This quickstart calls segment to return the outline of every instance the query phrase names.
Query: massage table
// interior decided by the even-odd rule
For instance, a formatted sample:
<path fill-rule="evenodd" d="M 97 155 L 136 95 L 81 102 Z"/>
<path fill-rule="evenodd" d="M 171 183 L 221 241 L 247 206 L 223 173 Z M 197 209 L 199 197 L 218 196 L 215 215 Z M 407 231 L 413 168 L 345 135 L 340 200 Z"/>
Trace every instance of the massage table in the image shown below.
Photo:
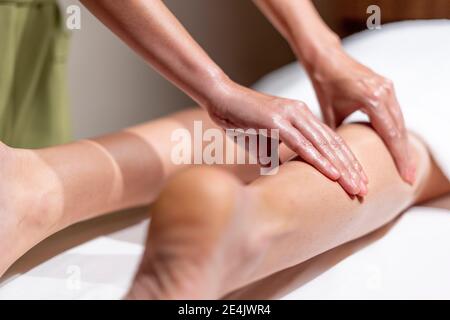
<path fill-rule="evenodd" d="M 298 299 L 450 299 L 450 195 L 425 204 L 411 208 L 386 226 L 364 237 L 324 253 L 302 264 L 277 273 L 233 293 L 225 298 Z M 117 213 L 78 224 L 56 234 L 38 245 L 16 262 L 0 282 L 0 299 L 120 299 L 127 291 L 142 255 L 148 225 L 149 208 L 139 208 Z M 450 20 L 436 20 L 432 21 L 412 21 L 383 25 L 382 30 L 366 31 L 347 38 L 344 42 L 346 49 L 350 54 L 380 73 L 393 79 L 400 103 L 403 107 L 408 126 L 426 141 L 434 157 L 446 174 L 450 177 L 450 130 Z M 272 73 L 262 79 L 255 85 L 256 89 L 288 98 L 303 99 L 317 115 L 319 110 L 313 91 L 304 72 L 298 64 L 294 63 Z M 356 114 L 350 120 L 360 120 L 364 116 Z"/>

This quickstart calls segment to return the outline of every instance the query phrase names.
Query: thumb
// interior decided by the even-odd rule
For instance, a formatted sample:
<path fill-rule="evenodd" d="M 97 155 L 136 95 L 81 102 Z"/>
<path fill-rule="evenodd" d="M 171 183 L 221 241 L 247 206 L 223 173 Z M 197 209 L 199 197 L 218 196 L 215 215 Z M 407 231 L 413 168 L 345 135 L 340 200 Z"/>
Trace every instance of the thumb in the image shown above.
<path fill-rule="evenodd" d="M 330 128 L 335 129 L 342 123 L 342 119 L 341 121 L 338 121 L 336 114 L 333 108 L 334 107 L 330 105 L 326 105 L 321 107 L 322 111 L 323 119 L 324 123 L 328 125 Z"/>

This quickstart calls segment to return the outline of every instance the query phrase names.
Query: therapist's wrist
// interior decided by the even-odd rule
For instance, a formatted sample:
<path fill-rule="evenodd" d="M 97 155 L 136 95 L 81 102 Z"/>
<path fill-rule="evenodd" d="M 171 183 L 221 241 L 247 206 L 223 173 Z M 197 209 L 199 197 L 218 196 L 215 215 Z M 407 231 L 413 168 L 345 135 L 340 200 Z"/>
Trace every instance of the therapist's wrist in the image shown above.
<path fill-rule="evenodd" d="M 295 54 L 308 72 L 309 73 L 320 72 L 327 64 L 326 62 L 338 58 L 343 50 L 342 44 L 340 39 L 335 33 L 328 33 L 325 35 L 314 37 L 303 42 L 296 42 L 292 47 Z"/>
<path fill-rule="evenodd" d="M 202 98 L 198 101 L 202 107 L 209 111 L 213 108 L 223 104 L 237 89 L 240 86 L 233 81 L 222 71 L 216 71 L 211 72 L 211 73 L 207 83 L 209 84 L 203 87 L 203 93 Z"/>
<path fill-rule="evenodd" d="M 321 82 L 338 77 L 342 72 L 346 72 L 348 58 L 348 54 L 346 53 L 341 45 L 332 46 L 324 47 L 319 50 L 315 52 L 315 57 L 303 63 L 303 64 L 310 78 L 314 82 Z"/>

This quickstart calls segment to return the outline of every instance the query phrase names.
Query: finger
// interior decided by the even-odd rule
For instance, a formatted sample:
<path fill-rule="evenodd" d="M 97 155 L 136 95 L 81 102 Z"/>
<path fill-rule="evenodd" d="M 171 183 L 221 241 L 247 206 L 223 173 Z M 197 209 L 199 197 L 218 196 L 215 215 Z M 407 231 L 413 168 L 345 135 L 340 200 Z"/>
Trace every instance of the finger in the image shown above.
<path fill-rule="evenodd" d="M 335 181 L 340 178 L 340 174 L 336 167 L 335 167 L 314 147 L 312 143 L 308 140 L 296 129 L 292 126 L 286 126 L 280 129 L 280 137 L 283 142 L 291 149 L 295 152 L 306 162 L 312 165 L 319 171 L 330 179 Z"/>
<path fill-rule="evenodd" d="M 397 126 L 387 106 L 381 105 L 375 110 L 371 110 L 368 114 L 374 128 L 383 140 L 390 152 L 398 169 L 400 174 L 405 181 L 412 183 L 414 178 L 413 178 L 409 168 L 408 149 L 408 145 L 405 137 L 407 136 L 401 132 Z"/>
<path fill-rule="evenodd" d="M 330 144 L 335 150 L 335 152 L 347 170 L 347 171 L 353 182 L 357 187 L 354 194 L 359 194 L 357 195 L 363 196 L 367 194 L 367 188 L 365 180 L 364 182 L 364 177 L 358 167 L 360 167 L 359 163 L 353 155 L 346 143 L 339 135 L 326 126 L 322 125 L 323 129 L 326 133 L 327 138 L 330 142 Z M 354 159 L 353 161 L 352 156 Z"/>
<path fill-rule="evenodd" d="M 352 195 L 360 194 L 362 188 L 366 190 L 365 185 L 359 176 L 359 172 L 354 169 L 344 152 L 340 149 L 342 146 L 338 144 L 328 132 L 323 129 L 324 125 L 314 118 L 314 119 L 295 120 L 295 125 L 306 138 L 310 140 L 317 149 L 339 170 L 340 174 L 339 182 L 346 192 Z"/>
<path fill-rule="evenodd" d="M 311 121 L 311 125 L 321 134 L 321 137 L 324 137 L 328 144 L 331 148 L 333 153 L 340 161 L 344 166 L 346 170 L 350 175 L 353 179 L 355 183 L 362 193 L 365 193 L 367 190 L 366 184 L 368 180 L 365 174 L 362 169 L 362 167 L 347 145 L 345 141 L 335 132 L 325 125 L 320 121 L 312 114 L 306 117 Z M 296 118 L 298 126 L 298 120 Z"/>
<path fill-rule="evenodd" d="M 324 122 L 330 127 L 334 129 L 336 129 L 339 124 L 337 121 L 334 111 L 333 107 L 329 105 L 323 105 L 323 107 L 321 103 L 321 108 Z"/>
<path fill-rule="evenodd" d="M 388 110 L 391 114 L 396 123 L 396 124 L 400 131 L 405 132 L 406 132 L 406 129 L 403 115 L 398 101 L 396 97 L 395 93 L 391 93 L 387 104 L 388 108 Z"/>
<path fill-rule="evenodd" d="M 344 118 L 338 120 L 334 112 L 334 108 L 328 103 L 319 99 L 320 104 L 324 121 L 328 125 L 324 125 L 317 119 L 311 114 L 314 118 L 316 123 L 318 124 L 317 128 L 319 131 L 322 126 L 327 132 L 329 137 L 334 137 L 338 136 L 331 128 L 335 129 L 343 122 Z M 352 164 L 361 179 L 363 183 L 360 183 L 362 192 L 367 191 L 366 185 L 368 182 L 368 178 L 359 162 L 348 147 L 346 143 L 341 138 L 344 154 L 349 160 Z"/>
<path fill-rule="evenodd" d="M 413 183 L 415 179 L 415 166 L 409 153 L 408 135 L 405 124 L 403 115 L 399 104 L 394 92 L 392 92 L 388 104 L 388 110 L 393 118 L 395 122 L 400 133 L 400 139 L 404 147 L 404 157 L 407 161 L 407 163 L 403 164 L 396 161 L 396 164 L 400 171 L 403 178 L 409 183 Z"/>

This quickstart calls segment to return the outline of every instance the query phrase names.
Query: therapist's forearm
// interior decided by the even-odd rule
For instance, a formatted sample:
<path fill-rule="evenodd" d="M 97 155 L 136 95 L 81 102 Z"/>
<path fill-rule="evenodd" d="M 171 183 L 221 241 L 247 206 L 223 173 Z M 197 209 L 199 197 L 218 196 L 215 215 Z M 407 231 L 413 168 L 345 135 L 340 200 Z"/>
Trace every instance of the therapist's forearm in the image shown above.
<path fill-rule="evenodd" d="M 219 95 L 223 85 L 228 79 L 221 69 L 212 61 L 202 48 L 198 45 L 181 24 L 163 3 L 159 0 L 132 0 L 122 1 L 100 0 L 80 0 L 83 4 L 107 26 L 157 70 L 202 106 L 206 106 Z"/>
<path fill-rule="evenodd" d="M 310 0 L 254 0 L 255 3 L 284 37 L 289 43 L 292 49 L 308 70 L 311 70 L 320 59 L 340 46 L 340 42 L 339 38 L 323 21 Z"/>

